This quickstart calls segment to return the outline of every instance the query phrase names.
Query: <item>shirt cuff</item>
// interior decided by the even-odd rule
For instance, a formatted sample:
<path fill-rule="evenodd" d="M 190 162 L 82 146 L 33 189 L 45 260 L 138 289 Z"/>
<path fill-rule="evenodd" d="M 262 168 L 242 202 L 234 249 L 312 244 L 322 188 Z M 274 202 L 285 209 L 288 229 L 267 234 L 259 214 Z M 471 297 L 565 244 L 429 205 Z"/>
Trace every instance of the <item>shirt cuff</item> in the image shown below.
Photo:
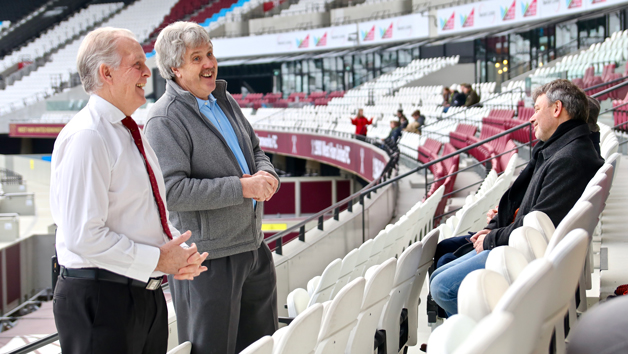
<path fill-rule="evenodd" d="M 145 282 L 147 282 L 156 268 L 160 257 L 160 250 L 158 247 L 135 243 L 135 246 L 137 250 L 134 261 L 127 271 L 126 276 L 135 279 Z"/>

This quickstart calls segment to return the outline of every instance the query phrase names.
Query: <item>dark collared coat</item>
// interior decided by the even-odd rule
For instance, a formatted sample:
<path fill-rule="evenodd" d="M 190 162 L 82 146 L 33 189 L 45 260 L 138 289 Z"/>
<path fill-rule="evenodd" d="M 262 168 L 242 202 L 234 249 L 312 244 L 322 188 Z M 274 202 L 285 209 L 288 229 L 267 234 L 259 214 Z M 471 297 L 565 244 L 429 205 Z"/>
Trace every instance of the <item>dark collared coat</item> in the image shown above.
<path fill-rule="evenodd" d="M 484 249 L 489 249 L 508 244 L 509 236 L 513 230 L 523 225 L 523 217 L 531 211 L 541 211 L 548 215 L 556 227 L 581 196 L 588 183 L 604 162 L 595 149 L 589 136 L 590 132 L 586 123 L 579 121 L 570 120 L 560 125 L 554 134 L 545 142 L 539 142 L 533 150 L 533 158 L 512 185 L 501 198 L 499 205 L 498 213 L 486 228 L 493 230 L 485 237 L 483 245 Z"/>

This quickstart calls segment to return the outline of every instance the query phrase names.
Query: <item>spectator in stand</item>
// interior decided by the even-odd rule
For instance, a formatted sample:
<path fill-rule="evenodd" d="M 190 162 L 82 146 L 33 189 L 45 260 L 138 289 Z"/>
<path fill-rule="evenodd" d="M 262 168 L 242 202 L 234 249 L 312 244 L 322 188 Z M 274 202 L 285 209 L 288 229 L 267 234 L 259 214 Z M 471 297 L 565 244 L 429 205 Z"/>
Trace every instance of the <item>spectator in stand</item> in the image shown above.
<path fill-rule="evenodd" d="M 419 134 L 421 134 L 421 129 L 425 122 L 425 117 L 421 114 L 420 110 L 415 110 L 412 114 L 414 121 L 407 126 L 404 130 L 404 131 Z"/>
<path fill-rule="evenodd" d="M 403 110 L 402 109 L 398 109 L 397 114 L 397 116 L 399 120 L 401 130 L 404 130 L 407 126 L 409 122 L 408 121 L 407 117 L 403 114 Z"/>
<path fill-rule="evenodd" d="M 444 107 L 448 107 L 452 104 L 451 103 L 453 97 L 452 92 L 449 87 L 445 87 L 444 86 L 442 95 L 443 97 L 443 101 L 442 106 Z"/>
<path fill-rule="evenodd" d="M 592 97 L 588 97 L 589 105 L 589 115 L 587 123 L 591 132 L 590 137 L 598 154 L 601 156 L 600 149 L 600 132 L 599 127 L 597 124 L 597 120 L 599 115 L 600 109 L 600 104 L 598 100 Z"/>
<path fill-rule="evenodd" d="M 373 120 L 373 117 L 369 120 L 365 117 L 363 113 L 363 109 L 359 109 L 358 114 L 355 118 L 351 119 L 351 123 L 356 126 L 356 130 L 355 133 L 358 138 L 366 136 L 367 132 L 367 125 L 371 125 Z"/>
<path fill-rule="evenodd" d="M 390 126 L 391 130 L 387 138 L 384 139 L 384 143 L 390 147 L 395 147 L 401 135 L 401 130 L 399 121 L 395 120 L 391 120 L 390 122 Z"/>
<path fill-rule="evenodd" d="M 461 83 L 461 89 L 464 94 L 465 94 L 466 98 L 464 105 L 466 107 L 472 106 L 480 102 L 480 99 L 478 95 L 471 85 L 467 83 L 463 83 L 462 85 Z"/>
<path fill-rule="evenodd" d="M 453 237 L 438 243 L 435 256 L 436 270 L 431 276 L 430 290 L 434 301 L 450 315 L 457 313 L 457 297 L 459 286 L 466 275 L 475 270 L 484 268 L 489 251 L 497 246 L 507 245 L 512 231 L 523 225 L 524 216 L 535 209 L 548 215 L 554 225 L 558 225 L 581 196 L 587 184 L 604 162 L 595 150 L 589 137 L 590 133 L 587 123 L 588 111 L 588 101 L 584 92 L 570 81 L 559 79 L 537 88 L 532 96 L 535 102 L 535 114 L 530 118 L 536 137 L 541 140 L 534 148 L 529 163 L 502 197 L 499 203 L 498 212 L 486 226 L 471 237 L 467 236 Z M 445 258 L 451 253 L 464 255 L 454 260 L 450 257 Z M 443 264 L 442 259 L 450 259 L 449 263 Z M 465 254 L 460 248 L 466 248 L 469 252 Z"/>
<path fill-rule="evenodd" d="M 450 106 L 458 107 L 464 105 L 467 97 L 464 93 L 457 91 L 459 90 L 454 90 L 451 95 L 450 100 Z M 446 107 L 447 110 L 450 107 Z M 446 112 L 446 110 L 443 111 Z"/>

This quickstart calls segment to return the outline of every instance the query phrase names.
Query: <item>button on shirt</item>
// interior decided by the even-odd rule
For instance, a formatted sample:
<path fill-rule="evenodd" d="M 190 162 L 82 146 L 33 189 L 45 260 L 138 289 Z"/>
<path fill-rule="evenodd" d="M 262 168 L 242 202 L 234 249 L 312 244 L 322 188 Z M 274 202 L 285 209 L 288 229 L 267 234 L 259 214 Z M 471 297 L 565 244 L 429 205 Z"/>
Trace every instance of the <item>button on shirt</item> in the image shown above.
<path fill-rule="evenodd" d="M 129 131 L 121 122 L 126 115 L 110 103 L 96 95 L 92 95 L 86 107 L 77 114 L 64 128 L 56 139 L 51 164 L 51 178 L 50 203 L 53 218 L 58 227 L 56 241 L 59 263 L 68 268 L 79 268 L 96 267 L 138 280 L 147 281 L 149 277 L 160 276 L 164 273 L 155 271 L 160 255 L 159 247 L 169 241 L 162 228 L 160 216 L 143 159 Z M 155 153 L 141 132 L 147 159 L 154 172 L 162 200 L 166 200 L 163 176 Z M 173 238 L 181 234 L 168 222 Z"/>
<path fill-rule="evenodd" d="M 214 96 L 211 93 L 207 100 L 196 98 L 201 112 L 220 132 L 235 156 L 243 174 L 250 174 L 249 168 L 240 146 L 234 130 L 230 122 L 222 110 L 217 104 Z M 254 199 L 253 202 L 254 207 L 256 206 L 256 202 Z"/>

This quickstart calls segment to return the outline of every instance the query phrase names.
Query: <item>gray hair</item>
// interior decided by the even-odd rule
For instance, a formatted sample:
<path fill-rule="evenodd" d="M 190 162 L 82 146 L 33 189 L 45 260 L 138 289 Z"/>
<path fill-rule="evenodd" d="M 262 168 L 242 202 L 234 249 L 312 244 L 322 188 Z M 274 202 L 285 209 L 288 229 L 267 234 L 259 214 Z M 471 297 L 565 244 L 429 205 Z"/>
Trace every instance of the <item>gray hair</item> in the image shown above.
<path fill-rule="evenodd" d="M 175 78 L 172 68 L 178 68 L 182 66 L 184 62 L 184 57 L 187 47 L 195 48 L 205 44 L 212 44 L 208 32 L 197 23 L 180 21 L 169 25 L 161 31 L 155 43 L 156 59 L 157 64 L 160 74 L 164 79 L 170 80 Z"/>
<path fill-rule="evenodd" d="M 84 39 L 80 46 L 77 57 L 77 68 L 84 90 L 89 94 L 96 92 L 103 86 L 99 76 L 99 68 L 103 64 L 113 69 L 117 69 L 121 61 L 121 57 L 117 47 L 117 43 L 120 38 L 129 38 L 137 41 L 135 35 L 130 31 L 126 29 L 107 27 L 103 27 L 90 32 Z"/>
<path fill-rule="evenodd" d="M 589 113 L 589 103 L 586 95 L 583 90 L 568 80 L 562 79 L 557 79 L 534 90 L 533 95 L 534 102 L 540 96 L 544 94 L 551 104 L 560 100 L 570 119 L 580 120 L 586 122 L 587 122 Z"/>

